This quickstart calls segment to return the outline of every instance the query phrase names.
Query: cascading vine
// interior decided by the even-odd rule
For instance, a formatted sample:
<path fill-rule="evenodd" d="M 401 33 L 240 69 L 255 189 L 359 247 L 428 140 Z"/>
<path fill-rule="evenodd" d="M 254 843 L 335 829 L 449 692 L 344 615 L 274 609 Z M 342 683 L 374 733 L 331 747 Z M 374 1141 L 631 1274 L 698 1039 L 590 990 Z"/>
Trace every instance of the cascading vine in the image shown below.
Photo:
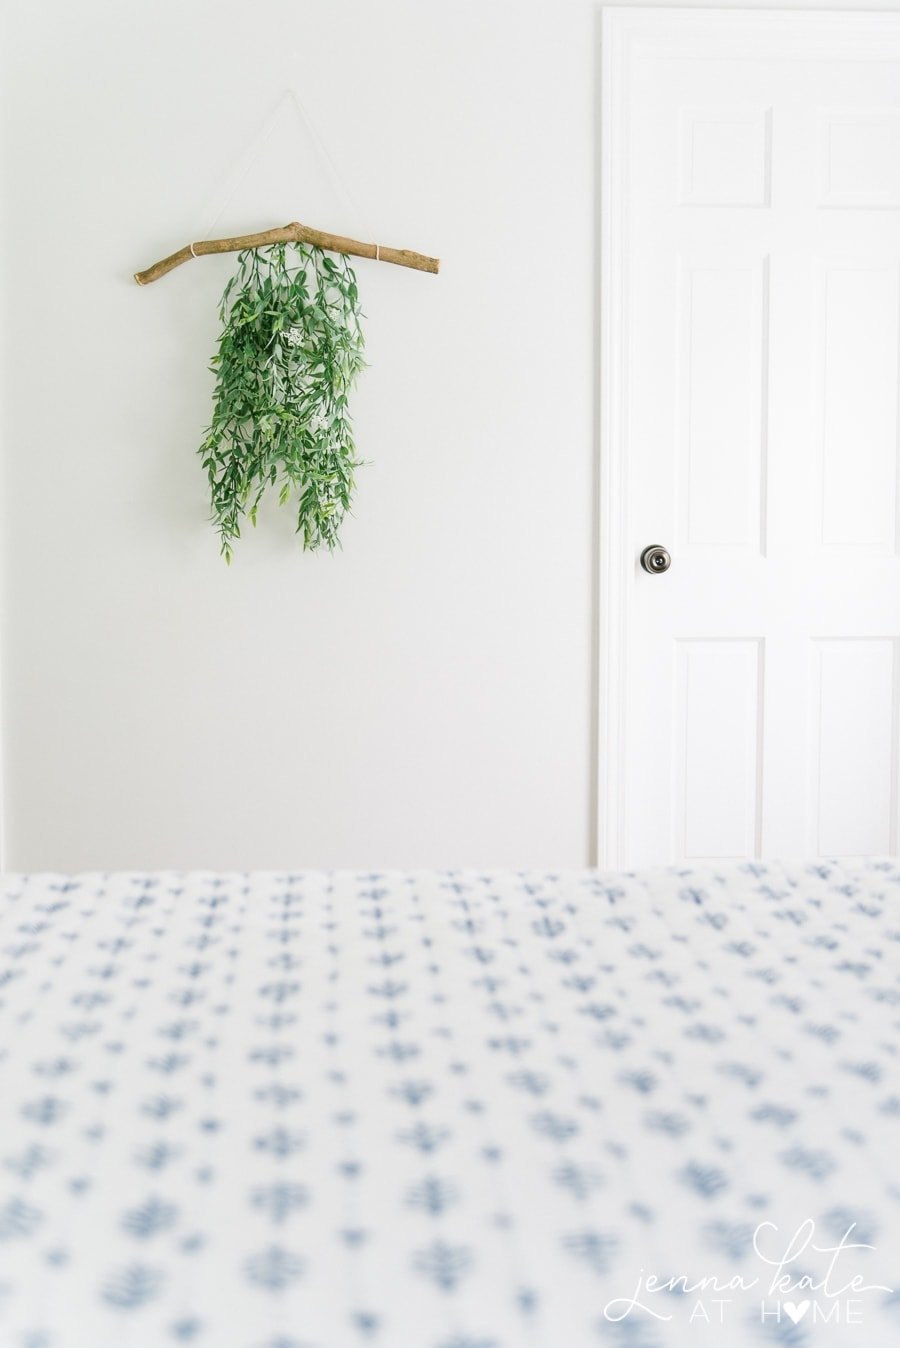
<path fill-rule="evenodd" d="M 358 464 L 348 407 L 349 393 L 365 362 L 356 276 L 344 256 L 335 261 L 318 247 L 300 243 L 278 243 L 240 252 L 236 273 L 225 288 L 220 310 L 223 329 L 211 367 L 216 376 L 212 422 L 199 450 L 209 479 L 213 521 L 220 537 L 222 553 L 229 564 L 245 516 L 255 525 L 259 503 L 267 488 L 278 489 L 278 504 L 297 501 L 297 528 L 305 549 L 334 548 L 353 495 Z"/>

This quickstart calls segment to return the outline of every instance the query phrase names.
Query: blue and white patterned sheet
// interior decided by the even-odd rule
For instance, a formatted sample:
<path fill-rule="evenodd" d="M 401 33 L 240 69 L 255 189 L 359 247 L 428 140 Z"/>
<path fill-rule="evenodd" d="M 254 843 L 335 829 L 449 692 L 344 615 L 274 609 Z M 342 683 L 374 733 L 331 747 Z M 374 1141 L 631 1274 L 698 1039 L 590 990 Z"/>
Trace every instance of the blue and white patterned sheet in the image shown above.
<path fill-rule="evenodd" d="M 900 865 L 887 861 L 842 865 L 760 865 L 636 874 L 159 874 L 7 877 L 0 915 L 0 1346 L 8 1348 L 357 1348 L 635 1348 L 900 1344 L 900 1093 Z"/>

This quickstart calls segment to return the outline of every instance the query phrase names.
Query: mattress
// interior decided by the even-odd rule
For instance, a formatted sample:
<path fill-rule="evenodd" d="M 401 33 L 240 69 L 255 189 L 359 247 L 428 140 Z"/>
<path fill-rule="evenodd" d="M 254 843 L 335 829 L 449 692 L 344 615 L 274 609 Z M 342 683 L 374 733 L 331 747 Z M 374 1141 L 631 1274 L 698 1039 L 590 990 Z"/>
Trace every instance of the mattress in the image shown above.
<path fill-rule="evenodd" d="M 4 1348 L 357 1348 L 556 1348 L 858 1344 L 867 1348 L 900 1344 L 900 865 L 887 860 L 855 864 L 747 865 L 622 875 L 493 873 L 104 874 L 7 876 L 0 916 L 0 1341 Z"/>

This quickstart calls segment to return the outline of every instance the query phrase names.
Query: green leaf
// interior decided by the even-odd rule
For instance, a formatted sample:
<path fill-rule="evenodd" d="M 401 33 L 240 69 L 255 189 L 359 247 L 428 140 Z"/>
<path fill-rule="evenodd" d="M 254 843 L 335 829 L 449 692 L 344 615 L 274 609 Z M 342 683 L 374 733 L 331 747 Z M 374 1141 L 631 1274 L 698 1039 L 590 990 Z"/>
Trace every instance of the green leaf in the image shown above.
<path fill-rule="evenodd" d="M 255 526 L 260 496 L 282 478 L 278 501 L 284 505 L 295 490 L 298 498 L 297 530 L 305 548 L 336 547 L 341 522 L 351 503 L 357 459 L 348 410 L 348 394 L 365 362 L 356 279 L 345 258 L 340 264 L 308 245 L 278 245 L 266 249 L 248 250 L 238 256 L 236 271 L 225 288 L 220 311 L 223 329 L 210 367 L 216 377 L 212 422 L 198 450 L 209 479 L 214 523 L 220 534 L 223 554 L 229 564 L 244 516 Z M 300 341 L 289 340 L 291 330 L 303 336 Z"/>

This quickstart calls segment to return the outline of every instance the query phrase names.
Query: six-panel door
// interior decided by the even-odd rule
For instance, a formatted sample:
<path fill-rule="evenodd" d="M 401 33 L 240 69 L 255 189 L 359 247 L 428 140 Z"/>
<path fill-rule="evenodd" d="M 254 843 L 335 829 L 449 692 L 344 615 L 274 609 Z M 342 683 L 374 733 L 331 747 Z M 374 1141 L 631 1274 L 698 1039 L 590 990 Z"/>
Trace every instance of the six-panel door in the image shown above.
<path fill-rule="evenodd" d="M 618 782 L 600 781 L 619 800 L 601 800 L 601 861 L 635 866 L 705 858 L 887 854 L 898 848 L 898 687 L 900 683 L 900 561 L 898 557 L 898 326 L 900 322 L 900 16 L 618 11 L 606 16 L 606 188 L 604 258 L 606 338 L 618 351 L 605 365 L 612 411 L 606 421 L 604 482 L 619 492 L 619 542 L 600 541 L 604 564 L 619 574 L 619 612 L 604 638 L 622 643 L 622 658 L 602 687 L 618 707 Z M 648 576 L 637 563 L 649 543 L 660 543 L 673 554 L 669 572 Z"/>

